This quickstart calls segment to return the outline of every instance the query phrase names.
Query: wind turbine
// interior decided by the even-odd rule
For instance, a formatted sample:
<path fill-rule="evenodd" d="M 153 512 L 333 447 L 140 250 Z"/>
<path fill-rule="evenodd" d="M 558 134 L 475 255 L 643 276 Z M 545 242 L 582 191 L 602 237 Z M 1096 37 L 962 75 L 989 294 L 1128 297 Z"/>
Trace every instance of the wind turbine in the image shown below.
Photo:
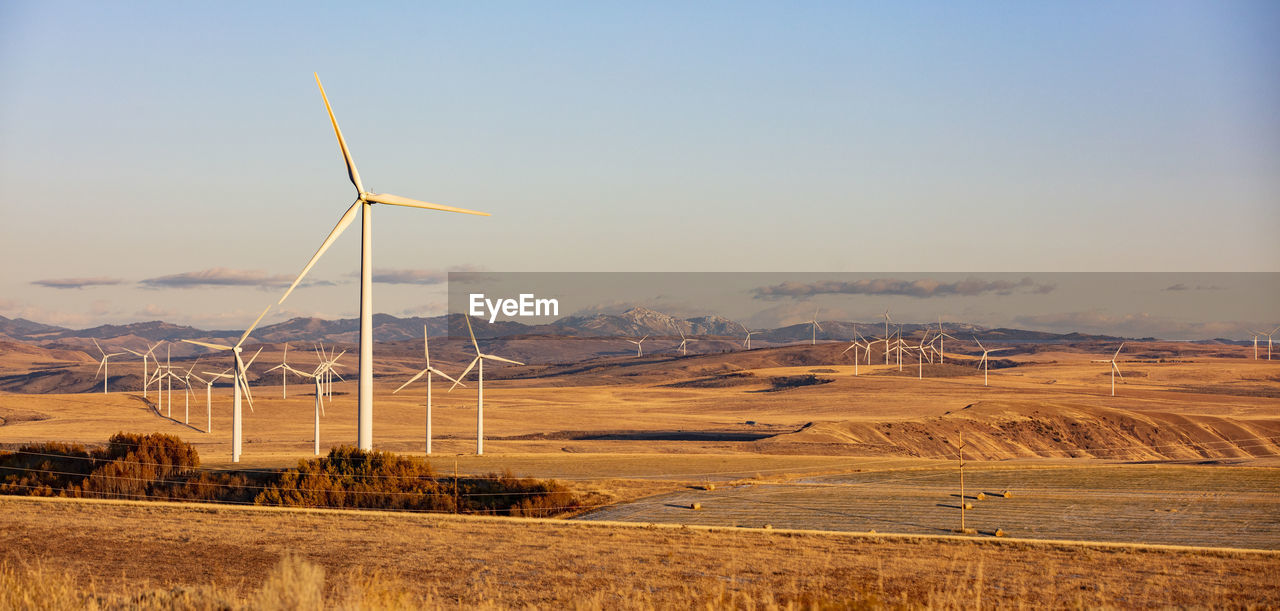
<path fill-rule="evenodd" d="M 637 347 L 637 357 L 642 357 L 642 343 L 649 337 L 646 335 L 639 340 L 632 340 L 628 339 L 627 341 L 636 345 Z"/>
<path fill-rule="evenodd" d="M 889 330 L 889 325 L 891 321 L 891 317 L 887 308 L 883 315 L 885 322 L 885 332 L 884 336 L 885 348 L 885 365 L 889 364 L 890 340 L 891 336 Z"/>
<path fill-rule="evenodd" d="M 357 199 L 344 214 L 277 304 L 282 304 L 329 247 L 360 213 L 362 226 L 360 280 L 360 342 L 357 411 L 357 447 L 362 450 L 372 450 L 373 400 L 372 259 L 372 205 L 376 203 L 449 212 L 490 216 L 486 213 L 430 203 L 389 194 L 372 193 L 365 190 L 354 162 L 317 74 L 315 78 L 325 104 L 347 168 L 349 178 L 357 191 Z"/>
<path fill-rule="evenodd" d="M 984 347 L 975 335 L 973 338 L 983 352 L 977 367 L 984 369 L 984 386 L 988 386 L 988 375 L 989 367 L 988 354 L 995 352 L 1009 350 L 1013 348 L 1001 348 L 989 350 Z"/>
<path fill-rule="evenodd" d="M 812 319 L 808 322 L 812 325 L 811 332 L 812 333 L 811 340 L 811 345 L 816 345 L 816 335 L 817 331 L 821 330 L 820 325 L 817 320 L 819 309 L 815 306 L 815 312 Z"/>
<path fill-rule="evenodd" d="M 945 338 L 957 339 L 956 338 L 946 333 L 942 326 L 941 317 L 939 314 L 938 327 L 939 334 L 937 338 L 939 343 L 938 350 L 940 364 L 945 364 Z"/>
<path fill-rule="evenodd" d="M 1278 332 L 1280 332 L 1280 325 L 1268 333 L 1261 333 L 1267 337 L 1267 360 L 1270 361 L 1271 359 L 1273 336 Z"/>
<path fill-rule="evenodd" d="M 926 328 L 918 347 L 919 352 L 918 357 L 918 379 L 923 379 L 923 361 L 926 351 L 926 347 L 932 348 L 933 342 L 929 342 L 927 346 L 925 340 L 928 336 L 929 330 Z M 929 357 L 932 364 L 932 356 Z"/>
<path fill-rule="evenodd" d="M 1120 375 L 1121 380 L 1123 381 L 1123 376 L 1119 371 L 1116 359 L 1123 348 L 1125 344 L 1123 342 L 1110 360 L 1111 370 L 1111 396 L 1115 396 L 1115 381 L 1116 375 Z"/>
<path fill-rule="evenodd" d="M 855 327 L 855 337 L 852 339 L 850 345 L 840 354 L 842 355 L 854 349 L 854 354 L 855 376 L 859 375 L 858 370 L 858 351 L 854 348 L 861 348 L 865 345 L 859 343 L 860 335 Z M 865 346 L 868 350 L 867 354 L 868 364 L 869 366 L 869 350 L 870 344 L 866 342 Z"/>
<path fill-rule="evenodd" d="M 184 376 L 180 379 L 186 387 L 186 391 L 184 397 L 184 424 L 189 424 L 189 401 L 192 393 L 190 381 L 194 374 L 193 373 L 194 368 L 199 361 L 198 357 L 193 363 Z M 197 380 L 201 379 L 197 376 L 195 376 Z"/>
<path fill-rule="evenodd" d="M 687 356 L 687 344 L 691 340 L 684 335 L 682 330 L 672 322 L 672 326 L 677 330 L 680 335 L 682 340 L 676 349 L 680 351 L 682 356 Z"/>
<path fill-rule="evenodd" d="M 282 363 L 267 370 L 267 373 L 278 369 L 282 370 L 281 374 L 282 382 L 282 399 L 287 399 L 287 374 L 291 371 L 298 371 L 295 370 L 287 364 L 287 355 L 289 344 L 285 343 Z"/>
<path fill-rule="evenodd" d="M 432 454 L 432 374 L 437 374 L 457 384 L 458 380 L 433 367 L 430 362 L 427 328 L 424 324 L 424 356 L 426 364 L 426 368 L 417 373 L 393 392 L 395 394 L 426 374 L 427 397 L 426 410 L 426 454 Z"/>
<path fill-rule="evenodd" d="M 140 353 L 124 347 L 126 351 L 142 358 L 144 368 L 143 383 L 143 398 L 146 399 L 150 381 L 148 374 L 147 360 L 151 355 L 155 348 L 161 344 L 159 343 L 153 345 L 144 353 Z"/>
<path fill-rule="evenodd" d="M 743 345 L 747 351 L 751 350 L 751 336 L 754 334 L 758 334 L 763 332 L 761 331 L 752 331 L 748 329 L 744 326 L 746 333 Z"/>
<path fill-rule="evenodd" d="M 269 305 L 245 331 L 237 342 L 233 345 L 213 344 L 186 339 L 182 341 L 196 345 L 217 350 L 227 350 L 232 352 L 234 361 L 233 384 L 232 447 L 232 462 L 238 463 L 241 455 L 242 437 L 242 394 L 252 410 L 252 399 L 247 380 L 247 367 L 241 356 L 243 350 L 242 346 L 249 336 L 272 306 Z"/>
<path fill-rule="evenodd" d="M 229 368 L 220 373 L 216 373 L 206 371 L 202 373 L 210 376 L 210 380 L 202 380 L 206 385 L 206 406 L 207 424 L 205 432 L 207 434 L 212 433 L 211 391 L 212 386 L 216 379 L 233 377 L 230 373 L 234 368 Z"/>
<path fill-rule="evenodd" d="M 524 365 L 524 363 L 496 356 L 483 353 L 480 350 L 470 323 L 469 316 L 464 315 L 464 320 L 466 321 L 470 337 L 477 355 L 471 362 L 450 388 L 450 392 L 457 387 L 470 371 L 478 364 L 477 409 L 477 455 L 483 455 L 483 363 L 486 359 L 520 365 Z"/>
<path fill-rule="evenodd" d="M 105 353 L 101 347 L 95 339 L 91 338 L 101 355 L 102 355 L 99 368 L 95 373 L 95 378 L 98 372 L 102 372 L 104 377 L 103 386 L 104 390 L 103 391 L 106 395 L 108 391 L 108 379 L 109 379 L 107 371 L 109 358 L 120 355 L 125 353 Z"/>

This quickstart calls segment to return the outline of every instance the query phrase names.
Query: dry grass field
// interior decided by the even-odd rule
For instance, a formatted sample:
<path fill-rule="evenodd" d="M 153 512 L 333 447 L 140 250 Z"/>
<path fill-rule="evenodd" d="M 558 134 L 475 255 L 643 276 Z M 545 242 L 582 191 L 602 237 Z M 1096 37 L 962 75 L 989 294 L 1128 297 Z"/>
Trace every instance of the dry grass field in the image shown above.
<path fill-rule="evenodd" d="M 647 608 L 698 605 L 768 608 L 775 605 L 875 606 L 904 604 L 946 608 L 971 608 L 983 605 L 1047 607 L 1150 606 L 1274 606 L 1280 603 L 1280 555 L 1273 553 L 1130 546 L 1077 545 L 989 539 L 983 543 L 948 539 L 846 535 L 755 530 L 643 527 L 542 520 L 196 506 L 0 497 L 0 541 L 10 564 L 43 563 L 46 570 L 68 575 L 77 588 L 104 596 L 132 596 L 149 591 L 211 587 L 229 597 L 249 597 L 272 576 L 272 567 L 290 553 L 323 567 L 332 596 L 354 575 L 377 574 L 386 586 L 409 594 L 394 598 L 414 607 L 473 605 L 599 608 Z"/>
<path fill-rule="evenodd" d="M 520 475 L 560 479 L 577 490 L 618 502 L 575 520 L 782 528 L 941 535 L 959 526 L 954 444 L 962 432 L 966 441 L 966 493 L 1013 490 L 1013 497 L 975 501 L 967 526 L 1020 538 L 1280 550 L 1280 363 L 1245 359 L 1243 349 L 1136 345 L 1113 398 L 1107 369 L 1086 352 L 1042 347 L 1005 357 L 985 387 L 970 357 L 949 355 L 947 366 L 925 364 L 921 380 L 915 363 L 854 367 L 835 344 L 678 357 L 606 358 L 580 364 L 486 370 L 486 456 L 474 456 L 475 391 L 434 392 L 435 469 L 472 475 L 509 469 Z M 608 527 L 575 527 L 398 516 L 364 517 L 360 520 L 413 520 L 422 529 L 478 529 L 496 550 L 524 537 L 553 565 L 505 565 L 476 542 L 466 562 L 423 550 L 423 563 L 443 562 L 468 576 L 463 584 L 434 578 L 424 587 L 425 568 L 359 554 L 331 558 L 346 536 L 314 514 L 252 514 L 261 532 L 303 522 L 322 536 L 296 548 L 334 575 L 361 566 L 409 576 L 412 591 L 446 600 L 486 601 L 475 579 L 510 585 L 549 575 L 570 585 L 544 599 L 494 597 L 501 605 L 589 599 L 610 607 L 604 595 L 659 604 L 693 596 L 701 601 L 748 591 L 751 600 L 806 600 L 819 586 L 835 600 L 944 601 L 959 607 L 975 595 L 1025 604 L 1211 604 L 1253 587 L 1232 559 L 1257 557 L 1274 577 L 1274 557 L 1000 544 L 982 533 L 969 544 L 950 540 L 876 539 Z M 118 431 L 174 434 L 198 448 L 204 469 L 229 468 L 230 389 L 214 388 L 212 434 L 206 432 L 204 387 L 192 395 L 188 425 L 181 392 L 174 392 L 175 409 L 156 412 L 154 390 L 146 401 L 140 393 L 0 394 L 0 448 L 37 440 L 99 443 Z M 243 468 L 280 468 L 311 456 L 312 388 L 291 382 L 286 400 L 274 375 L 256 380 L 254 411 L 245 410 Z M 422 455 L 425 391 L 420 382 L 396 395 L 390 392 L 420 366 L 409 346 L 387 350 L 376 379 L 375 448 Z M 207 559 L 205 568 L 156 584 L 218 582 L 243 594 L 258 576 L 294 545 L 285 536 L 244 542 L 255 560 L 221 559 L 218 535 L 192 532 L 186 552 Z M 147 512 L 200 516 L 201 529 L 215 516 L 241 515 L 219 508 L 133 508 L 52 505 L 51 526 L 117 519 L 145 524 Z M 355 441 L 354 383 L 341 382 L 321 422 L 321 450 Z M 23 550 L 59 563 L 93 541 L 64 534 L 57 541 L 31 537 Z M 788 560 L 778 569 L 765 556 L 751 564 L 743 554 L 762 543 Z M 592 558 L 607 565 L 592 581 L 570 577 Z M 824 383 L 780 389 L 774 380 L 811 375 Z M 562 546 L 538 543 L 547 533 L 579 533 Z M 659 574 L 670 587 L 643 589 L 651 571 L 677 566 Z M 1082 554 L 1097 564 L 1079 574 L 1068 559 Z M 120 573 L 73 563 L 81 577 Z M 1133 554 L 1162 563 L 1155 574 L 1133 562 Z M 10 520 L 5 537 L 39 527 Z M 458 370 L 442 347 L 439 367 Z M 1255 592 L 1274 605 L 1274 589 Z M 67 369 L 92 369 L 91 364 L 68 362 Z M 269 348 L 259 362 L 279 362 Z M 1126 589 L 1125 577 L 1146 585 Z"/>

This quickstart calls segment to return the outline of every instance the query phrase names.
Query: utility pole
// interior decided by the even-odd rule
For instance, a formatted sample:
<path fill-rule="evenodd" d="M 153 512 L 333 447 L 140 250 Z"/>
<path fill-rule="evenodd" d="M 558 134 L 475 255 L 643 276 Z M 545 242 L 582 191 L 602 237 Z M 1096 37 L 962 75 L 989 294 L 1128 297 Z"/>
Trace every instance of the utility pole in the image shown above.
<path fill-rule="evenodd" d="M 964 485 L 964 469 L 965 463 L 963 457 L 963 450 L 965 446 L 963 439 L 963 433 L 959 432 L 959 442 L 957 450 L 957 454 L 960 478 L 960 507 L 961 515 L 960 534 L 966 534 L 969 532 L 966 526 L 965 518 L 968 505 Z"/>

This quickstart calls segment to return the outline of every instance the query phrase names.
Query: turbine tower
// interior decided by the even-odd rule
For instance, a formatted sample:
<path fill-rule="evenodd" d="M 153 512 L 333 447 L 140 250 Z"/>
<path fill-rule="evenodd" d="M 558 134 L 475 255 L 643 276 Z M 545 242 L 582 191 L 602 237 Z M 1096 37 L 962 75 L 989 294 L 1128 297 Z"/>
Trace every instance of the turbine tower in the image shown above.
<path fill-rule="evenodd" d="M 1272 352 L 1273 336 L 1278 332 L 1280 332 L 1280 325 L 1268 333 L 1261 333 L 1267 337 L 1267 360 L 1270 361 Z"/>
<path fill-rule="evenodd" d="M 436 374 L 456 383 L 458 380 L 453 378 L 431 365 L 430 360 L 427 328 L 424 324 L 424 356 L 426 364 L 426 368 L 417 373 L 393 392 L 394 395 L 424 375 L 426 375 L 427 396 L 426 411 L 426 454 L 432 454 L 432 374 Z"/>
<path fill-rule="evenodd" d="M 372 260 L 372 205 L 376 203 L 390 205 L 486 216 L 488 213 L 429 203 L 390 194 L 371 193 L 365 190 L 354 162 L 337 122 L 317 73 L 315 78 L 325 104 L 347 168 L 349 178 L 357 191 L 358 196 L 277 304 L 282 304 L 323 254 L 337 238 L 354 220 L 359 212 L 362 225 L 360 277 L 360 302 L 359 363 L 357 413 L 357 447 L 362 450 L 372 450 L 373 399 Z"/>
<path fill-rule="evenodd" d="M 100 365 L 98 369 L 95 373 L 95 378 L 98 372 L 102 372 L 104 377 L 103 384 L 103 391 L 106 395 L 108 391 L 108 375 L 107 371 L 109 358 L 120 355 L 125 353 L 105 353 L 101 347 L 95 339 L 91 338 L 97 348 L 102 356 L 100 361 Z"/>
<path fill-rule="evenodd" d="M 242 346 L 252 332 L 271 308 L 270 304 L 244 332 L 239 340 L 233 345 L 213 344 L 186 339 L 182 341 L 189 343 L 216 350 L 227 350 L 233 353 L 234 366 L 232 432 L 232 462 L 238 463 L 241 455 L 242 437 L 242 392 L 252 411 L 252 399 L 247 380 L 247 366 L 241 356 L 243 350 Z"/>
<path fill-rule="evenodd" d="M 477 455 L 483 455 L 483 360 L 491 360 L 519 365 L 525 365 L 523 363 L 494 355 L 485 354 L 480 351 L 469 320 L 470 317 L 464 314 L 470 337 L 477 355 L 450 388 L 450 392 L 459 385 L 472 368 L 478 365 L 477 408 Z"/>

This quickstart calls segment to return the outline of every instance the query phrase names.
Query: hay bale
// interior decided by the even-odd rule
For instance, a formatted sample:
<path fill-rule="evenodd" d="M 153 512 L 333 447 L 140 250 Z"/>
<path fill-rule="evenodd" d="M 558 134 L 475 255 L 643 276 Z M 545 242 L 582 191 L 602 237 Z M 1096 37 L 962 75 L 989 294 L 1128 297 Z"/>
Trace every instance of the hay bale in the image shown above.
<path fill-rule="evenodd" d="M 1006 536 L 1006 534 L 1004 530 L 998 528 L 994 533 L 995 538 L 996 537 L 1002 537 Z"/>
<path fill-rule="evenodd" d="M 986 498 L 986 494 L 982 492 L 979 492 L 975 497 L 976 500 L 983 500 Z"/>
<path fill-rule="evenodd" d="M 1002 492 L 1003 499 L 1004 498 L 1012 498 L 1013 495 L 1012 495 L 1011 491 L 1006 490 Z"/>
<path fill-rule="evenodd" d="M 770 524 L 765 524 L 763 527 L 764 529 L 769 530 L 773 529 L 773 526 Z"/>
<path fill-rule="evenodd" d="M 690 506 L 691 511 L 692 510 L 701 510 L 702 506 L 701 503 L 697 502 L 693 502 Z"/>
<path fill-rule="evenodd" d="M 714 491 L 715 489 L 715 485 L 711 483 L 708 483 L 704 485 L 703 489 L 707 491 Z"/>
<path fill-rule="evenodd" d="M 963 509 L 967 510 L 971 510 L 974 508 L 973 504 L 968 502 L 965 502 L 961 505 L 963 505 Z"/>

